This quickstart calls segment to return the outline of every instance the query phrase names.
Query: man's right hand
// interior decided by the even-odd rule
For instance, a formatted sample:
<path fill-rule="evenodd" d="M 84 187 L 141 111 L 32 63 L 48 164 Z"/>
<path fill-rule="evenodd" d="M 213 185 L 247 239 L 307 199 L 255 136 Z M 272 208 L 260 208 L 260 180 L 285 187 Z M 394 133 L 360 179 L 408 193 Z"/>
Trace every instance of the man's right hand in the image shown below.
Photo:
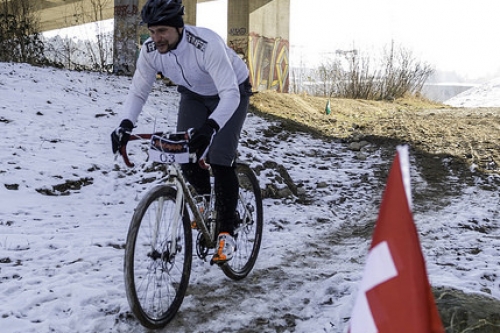
<path fill-rule="evenodd" d="M 126 145 L 129 140 L 133 127 L 134 127 L 132 122 L 127 119 L 123 119 L 125 120 L 122 120 L 118 128 L 117 128 L 111 133 L 112 149 L 113 153 L 115 154 L 121 147 Z"/>

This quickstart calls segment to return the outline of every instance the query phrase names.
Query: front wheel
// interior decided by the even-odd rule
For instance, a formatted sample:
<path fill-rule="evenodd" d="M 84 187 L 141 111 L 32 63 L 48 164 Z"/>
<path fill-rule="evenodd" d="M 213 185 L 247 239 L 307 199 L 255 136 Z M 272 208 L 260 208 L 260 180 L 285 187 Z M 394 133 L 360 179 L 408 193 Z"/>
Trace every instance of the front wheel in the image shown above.
<path fill-rule="evenodd" d="M 149 191 L 139 203 L 132 218 L 128 232 L 125 250 L 124 268 L 126 292 L 129 305 L 133 313 L 143 326 L 155 329 L 164 327 L 172 320 L 181 305 L 188 286 L 190 276 L 192 255 L 192 241 L 190 224 L 187 214 L 178 214 L 184 210 L 176 206 L 176 190 L 168 186 L 158 186 Z"/>
<path fill-rule="evenodd" d="M 237 174 L 239 182 L 239 197 L 237 209 L 240 218 L 240 222 L 236 228 L 235 233 L 236 249 L 233 259 L 222 265 L 222 269 L 226 276 L 232 279 L 237 280 L 244 278 L 250 273 L 257 259 L 261 244 L 263 228 L 263 212 L 262 199 L 260 187 L 256 176 L 250 167 L 246 164 L 238 163 L 237 168 Z"/>

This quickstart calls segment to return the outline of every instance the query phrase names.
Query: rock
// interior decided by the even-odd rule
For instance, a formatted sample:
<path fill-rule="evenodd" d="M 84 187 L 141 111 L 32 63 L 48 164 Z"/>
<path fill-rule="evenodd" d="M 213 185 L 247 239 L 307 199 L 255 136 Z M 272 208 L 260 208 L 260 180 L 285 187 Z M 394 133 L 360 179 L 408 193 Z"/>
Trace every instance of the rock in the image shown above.
<path fill-rule="evenodd" d="M 351 142 L 348 147 L 350 150 L 355 151 L 359 151 L 361 150 L 361 146 L 360 142 Z"/>
<path fill-rule="evenodd" d="M 19 188 L 19 184 L 4 184 L 5 188 L 9 190 L 18 190 Z"/>
<path fill-rule="evenodd" d="M 319 181 L 321 182 L 318 182 L 316 186 L 318 189 L 321 188 L 327 188 L 329 186 L 327 182 L 323 181 Z"/>
<path fill-rule="evenodd" d="M 447 333 L 460 333 L 464 332 L 471 333 L 496 333 L 500 332 L 500 301 L 487 295 L 475 294 L 467 294 L 462 291 L 449 288 L 442 287 L 438 288 L 433 288 L 434 297 L 445 329 Z"/>
<path fill-rule="evenodd" d="M 369 142 L 362 140 L 364 141 L 354 141 L 349 144 L 348 148 L 353 151 L 359 151 L 363 148 L 369 145 Z"/>

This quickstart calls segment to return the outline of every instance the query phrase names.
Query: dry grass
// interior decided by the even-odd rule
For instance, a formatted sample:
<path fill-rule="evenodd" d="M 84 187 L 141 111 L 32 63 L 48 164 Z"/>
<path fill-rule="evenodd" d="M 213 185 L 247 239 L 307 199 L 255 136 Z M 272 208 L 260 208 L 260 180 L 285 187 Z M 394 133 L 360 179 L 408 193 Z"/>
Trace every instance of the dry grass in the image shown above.
<path fill-rule="evenodd" d="M 327 115 L 325 109 L 328 98 L 314 97 L 306 95 L 283 94 L 267 91 L 254 95 L 251 100 L 252 111 L 284 119 L 286 125 L 310 131 L 319 135 L 352 141 L 356 141 L 364 138 L 370 140 L 391 140 L 410 144 L 415 148 L 430 154 L 454 156 L 461 160 L 469 166 L 475 165 L 482 171 L 500 173 L 500 108 L 455 108 L 421 99 L 404 99 L 391 102 L 342 99 L 331 99 L 331 114 Z"/>

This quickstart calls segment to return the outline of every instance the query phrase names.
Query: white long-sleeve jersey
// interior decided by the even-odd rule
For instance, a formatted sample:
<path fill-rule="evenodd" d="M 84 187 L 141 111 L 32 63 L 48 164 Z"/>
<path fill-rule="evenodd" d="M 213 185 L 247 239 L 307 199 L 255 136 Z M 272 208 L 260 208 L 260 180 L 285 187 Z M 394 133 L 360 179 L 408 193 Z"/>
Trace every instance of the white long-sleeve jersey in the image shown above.
<path fill-rule="evenodd" d="M 221 37 L 211 30 L 204 28 L 186 25 L 177 48 L 164 54 L 158 53 L 155 44 L 150 37 L 142 46 L 130 89 L 123 107 L 128 113 L 128 118 L 135 124 L 150 93 L 158 71 L 175 83 L 185 87 L 195 93 L 205 96 L 213 96 L 218 95 L 220 99 L 218 106 L 210 116 L 222 128 L 233 114 L 239 104 L 240 98 L 239 84 L 243 83 L 248 77 L 249 73 L 246 65 L 243 61 L 232 49 L 227 46 Z"/>

